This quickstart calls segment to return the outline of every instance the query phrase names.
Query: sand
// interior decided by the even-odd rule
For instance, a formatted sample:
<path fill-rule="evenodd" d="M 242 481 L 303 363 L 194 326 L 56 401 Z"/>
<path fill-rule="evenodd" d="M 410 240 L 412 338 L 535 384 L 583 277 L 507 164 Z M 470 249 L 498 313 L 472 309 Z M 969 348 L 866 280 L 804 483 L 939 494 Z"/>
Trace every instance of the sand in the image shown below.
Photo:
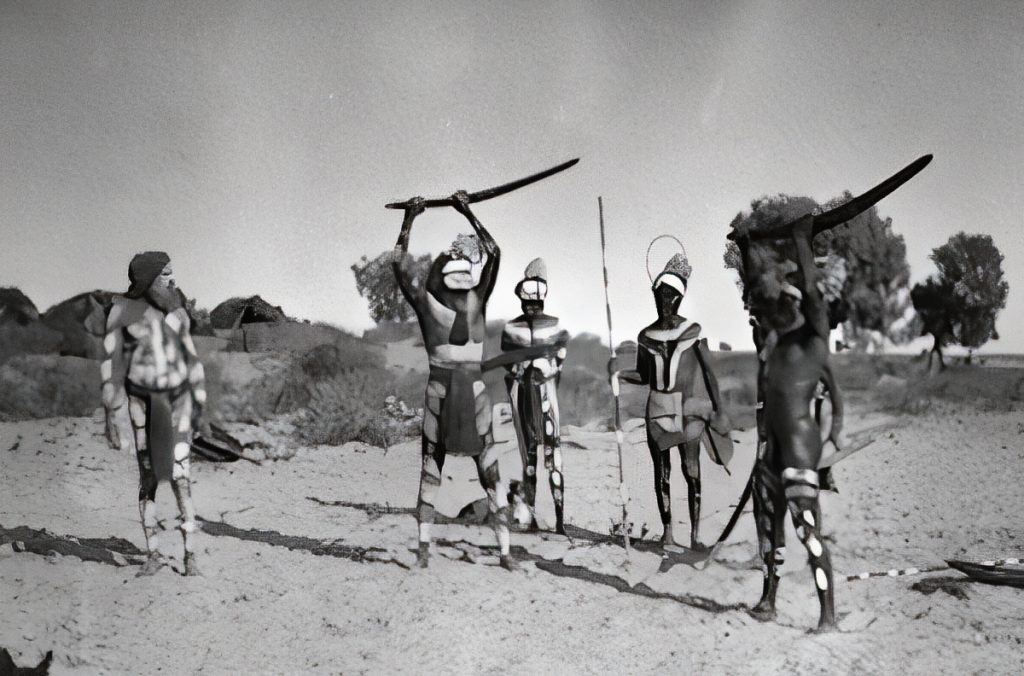
<path fill-rule="evenodd" d="M 512 534 L 525 570 L 515 575 L 493 565 L 493 533 L 478 525 L 436 525 L 438 545 L 429 570 L 411 569 L 416 528 L 412 514 L 418 482 L 418 442 L 409 442 L 384 450 L 352 442 L 340 447 L 298 448 L 288 461 L 193 465 L 195 507 L 209 525 L 198 537 L 202 578 L 180 577 L 181 547 L 170 490 L 162 486 L 157 505 L 167 528 L 160 542 L 172 565 L 150 578 L 135 579 L 137 567 L 16 551 L 12 543 L 0 547 L 0 639 L 19 664 L 35 663 L 53 649 L 52 673 L 504 673 L 929 673 L 1021 673 L 1024 669 L 1024 589 L 967 583 L 957 572 L 845 582 L 844 575 L 891 568 L 940 566 L 945 558 L 979 560 L 1022 555 L 1019 509 L 1024 495 L 1024 427 L 1020 411 L 989 411 L 946 404 L 917 417 L 892 417 L 852 410 L 848 430 L 872 430 L 876 440 L 835 467 L 840 492 L 823 497 L 825 530 L 834 561 L 839 633 L 808 635 L 817 618 L 817 602 L 804 555 L 790 530 L 776 622 L 759 623 L 744 612 L 760 595 L 761 574 L 752 568 L 755 528 L 746 514 L 717 562 L 702 570 L 679 564 L 660 574 L 661 557 L 652 546 L 633 551 L 628 564 L 620 545 L 521 533 Z M 100 416 L 0 423 L 0 527 L 26 526 L 77 538 L 119 537 L 143 547 L 136 502 L 136 460 L 104 446 Z M 613 434 L 568 427 L 563 435 L 568 522 L 602 534 L 619 518 L 617 454 Z M 705 460 L 705 541 L 717 536 L 749 473 L 754 441 L 750 432 L 739 432 L 732 477 Z M 646 522 L 649 540 L 660 535 L 649 456 L 636 420 L 627 424 L 625 468 L 635 535 Z M 470 461 L 459 459 L 446 464 L 442 511 L 452 515 L 481 495 Z M 672 482 L 677 538 L 688 533 L 684 486 L 676 458 Z M 504 426 L 502 472 L 515 472 L 517 453 Z M 924 594 L 911 586 L 925 579 L 950 578 L 946 590 Z M 295 537 L 292 549 L 265 542 L 268 531 Z M 596 572 L 586 581 L 555 573 Z M 541 519 L 552 515 L 542 490 Z"/>

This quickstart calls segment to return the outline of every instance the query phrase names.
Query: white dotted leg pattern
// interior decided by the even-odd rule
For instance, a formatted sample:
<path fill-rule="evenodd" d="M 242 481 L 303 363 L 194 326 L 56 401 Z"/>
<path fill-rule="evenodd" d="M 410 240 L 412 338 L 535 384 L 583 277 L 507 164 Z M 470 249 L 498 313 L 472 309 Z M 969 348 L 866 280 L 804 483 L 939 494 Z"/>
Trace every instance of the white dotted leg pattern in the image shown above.
<path fill-rule="evenodd" d="M 821 607 L 822 623 L 834 623 L 833 575 L 826 543 L 822 540 L 820 530 L 820 512 L 818 499 L 817 470 L 787 468 L 783 473 L 784 488 L 791 517 L 798 537 L 808 552 L 810 564 Z"/>

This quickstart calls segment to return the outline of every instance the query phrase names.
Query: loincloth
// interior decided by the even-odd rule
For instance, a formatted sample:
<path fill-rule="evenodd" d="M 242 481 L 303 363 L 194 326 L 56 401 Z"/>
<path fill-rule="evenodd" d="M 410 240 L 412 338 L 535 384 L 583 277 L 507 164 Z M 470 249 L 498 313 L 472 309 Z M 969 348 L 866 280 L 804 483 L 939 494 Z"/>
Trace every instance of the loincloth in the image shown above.
<path fill-rule="evenodd" d="M 646 414 L 648 434 L 657 446 L 661 450 L 699 439 L 710 419 L 713 412 L 712 404 L 709 399 L 698 397 L 689 397 L 684 401 L 682 392 L 662 392 L 651 390 L 647 403 Z"/>
<path fill-rule="evenodd" d="M 174 447 L 177 441 L 176 431 L 178 423 L 174 414 L 179 400 L 184 396 L 190 394 L 190 384 L 187 380 L 174 388 L 162 389 L 148 389 L 126 380 L 125 384 L 126 394 L 141 400 L 145 408 L 146 420 L 146 449 L 136 449 L 139 453 L 147 452 L 157 481 L 168 481 L 172 479 L 174 459 Z"/>
<path fill-rule="evenodd" d="M 459 456 L 478 456 L 484 449 L 483 437 L 491 433 L 492 421 L 491 402 L 481 378 L 481 369 L 479 363 L 463 364 L 442 364 L 435 362 L 430 365 L 426 394 L 426 405 L 424 413 L 423 434 L 441 450 L 449 454 Z"/>
<path fill-rule="evenodd" d="M 546 378 L 535 369 L 530 369 L 522 377 L 510 379 L 509 389 L 512 406 L 516 416 L 517 430 L 521 447 L 553 446 L 558 444 L 560 431 L 557 395 L 554 377 Z"/>

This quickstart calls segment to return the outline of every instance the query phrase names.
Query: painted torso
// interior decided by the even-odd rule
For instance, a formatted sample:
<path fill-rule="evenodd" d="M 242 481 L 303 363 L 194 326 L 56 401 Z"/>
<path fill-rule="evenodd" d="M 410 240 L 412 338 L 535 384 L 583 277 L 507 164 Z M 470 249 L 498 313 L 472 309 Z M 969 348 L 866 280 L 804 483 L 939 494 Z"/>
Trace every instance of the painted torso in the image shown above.
<path fill-rule="evenodd" d="M 127 379 L 134 384 L 149 389 L 163 389 L 179 387 L 188 377 L 188 365 L 180 331 L 188 323 L 184 308 L 165 314 L 152 307 L 148 307 L 141 317 L 122 328 L 125 350 L 129 355 Z"/>
<path fill-rule="evenodd" d="M 501 345 L 503 352 L 527 347 L 550 346 L 557 349 L 550 356 L 540 357 L 515 364 L 511 370 L 517 376 L 522 375 L 531 367 L 537 370 L 545 380 L 558 374 L 565 356 L 565 344 L 568 338 L 567 332 L 559 327 L 557 317 L 541 314 L 532 317 L 524 314 L 511 321 L 507 322 L 503 331 Z"/>
<path fill-rule="evenodd" d="M 476 289 L 458 293 L 451 293 L 452 299 L 446 304 L 429 291 L 423 288 L 420 293 L 420 301 L 417 314 L 425 346 L 431 359 L 449 363 L 479 363 L 482 359 L 485 334 L 485 304 L 481 300 Z M 456 326 L 463 322 L 464 326 Z"/>
<path fill-rule="evenodd" d="M 764 369 L 764 382 L 766 389 L 766 400 L 781 397 L 787 400 L 796 399 L 793 405 L 806 407 L 806 403 L 812 399 L 818 382 L 824 377 L 828 356 L 828 347 L 826 341 L 819 336 L 808 323 L 798 328 L 781 335 L 766 357 Z"/>
<path fill-rule="evenodd" d="M 643 360 L 638 360 L 638 368 L 643 368 L 646 363 L 647 372 L 642 374 L 654 392 L 680 392 L 686 397 L 693 394 L 698 382 L 703 390 L 704 383 L 695 351 L 701 333 L 700 324 L 684 320 L 677 327 L 665 329 L 659 328 L 655 324 L 646 328 L 638 335 L 638 350 L 643 352 L 647 358 Z"/>

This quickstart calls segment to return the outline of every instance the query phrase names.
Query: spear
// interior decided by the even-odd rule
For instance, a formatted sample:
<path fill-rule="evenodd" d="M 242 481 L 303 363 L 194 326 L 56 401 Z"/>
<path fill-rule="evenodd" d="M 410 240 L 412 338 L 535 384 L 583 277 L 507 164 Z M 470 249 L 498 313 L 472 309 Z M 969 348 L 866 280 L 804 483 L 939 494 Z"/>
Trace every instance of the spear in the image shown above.
<path fill-rule="evenodd" d="M 621 427 L 619 392 L 619 382 L 617 373 L 612 373 L 611 384 L 614 402 L 614 427 L 618 452 L 619 490 L 622 503 L 622 527 L 626 554 L 628 560 L 630 553 L 629 526 L 627 510 L 628 498 L 628 491 L 624 481 L 623 462 L 623 435 Z M 606 259 L 606 243 L 603 213 L 603 204 L 602 199 L 599 195 L 598 199 L 599 211 L 599 225 L 600 231 L 605 297 L 611 359 L 616 359 L 616 351 L 612 336 L 612 318 L 610 305 L 608 273 Z"/>

